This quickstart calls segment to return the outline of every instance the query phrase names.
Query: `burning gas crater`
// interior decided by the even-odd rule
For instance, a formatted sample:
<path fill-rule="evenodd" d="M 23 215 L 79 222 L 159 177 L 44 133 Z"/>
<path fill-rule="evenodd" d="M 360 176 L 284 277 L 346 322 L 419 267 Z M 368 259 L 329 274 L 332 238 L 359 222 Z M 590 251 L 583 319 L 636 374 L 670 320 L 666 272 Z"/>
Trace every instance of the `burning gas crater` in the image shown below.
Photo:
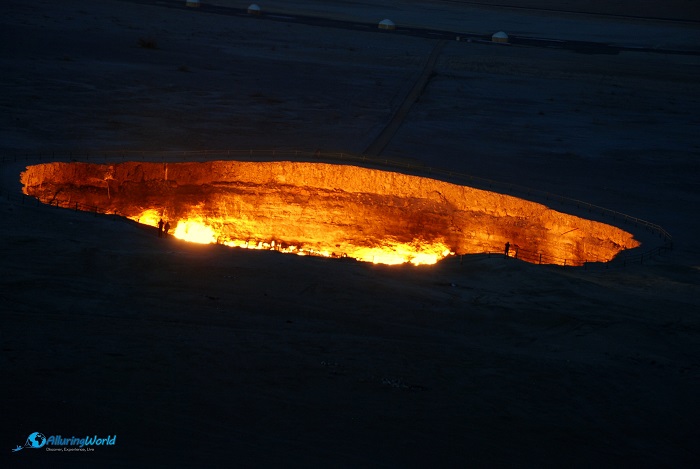
<path fill-rule="evenodd" d="M 156 163 L 126 162 L 119 164 L 53 163 L 30 166 L 20 175 L 24 193 L 45 202 L 68 207 L 96 207 L 100 212 L 117 213 L 144 224 L 155 226 L 161 218 L 170 222 L 176 238 L 199 243 L 218 243 L 236 247 L 276 250 L 295 254 L 353 258 L 363 261 L 387 264 L 433 264 L 449 255 L 503 251 L 506 241 L 511 244 L 511 256 L 520 249 L 522 258 L 532 262 L 579 265 L 587 261 L 609 262 L 619 251 L 639 246 L 632 235 L 616 227 L 558 212 L 540 204 L 501 194 L 426 178 L 352 166 L 316 163 L 211 161 L 200 163 Z"/>

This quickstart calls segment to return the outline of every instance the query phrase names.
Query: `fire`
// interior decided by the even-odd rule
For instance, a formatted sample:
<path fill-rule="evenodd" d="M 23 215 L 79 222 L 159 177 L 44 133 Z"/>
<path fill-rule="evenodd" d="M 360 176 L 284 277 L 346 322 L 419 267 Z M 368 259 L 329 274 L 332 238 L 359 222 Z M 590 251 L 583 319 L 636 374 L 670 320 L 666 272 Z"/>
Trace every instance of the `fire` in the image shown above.
<path fill-rule="evenodd" d="M 200 217 L 177 220 L 172 236 L 185 241 L 202 244 L 210 244 L 218 242 L 218 233 L 213 227 L 208 225 L 205 220 Z M 160 220 L 166 221 L 163 214 L 152 208 L 135 215 L 131 215 L 127 217 L 139 223 L 151 226 L 157 227 Z"/>
<path fill-rule="evenodd" d="M 394 265 L 401 264 L 408 262 L 414 265 L 431 265 L 436 263 L 451 254 L 450 249 L 443 243 L 426 244 L 416 243 L 409 244 L 405 243 L 390 243 L 386 246 L 369 248 L 360 247 L 354 250 L 349 256 L 361 261 L 382 264 Z"/>
<path fill-rule="evenodd" d="M 145 211 L 144 211 L 137 215 L 133 216 L 128 216 L 128 218 L 133 220 L 139 223 L 155 227 L 157 227 L 159 221 L 162 217 L 157 210 L 150 209 Z"/>
<path fill-rule="evenodd" d="M 211 244 L 217 242 L 217 232 L 210 226 L 203 222 L 201 219 L 191 219 L 178 221 L 174 231 L 173 236 L 179 239 L 190 242 L 202 244 Z"/>
<path fill-rule="evenodd" d="M 180 240 L 202 244 L 221 244 L 231 247 L 260 250 L 271 250 L 304 256 L 310 255 L 324 257 L 349 257 L 359 261 L 391 265 L 410 263 L 414 265 L 432 265 L 450 255 L 455 254 L 443 243 L 422 243 L 417 241 L 412 243 L 403 243 L 388 241 L 382 246 L 368 247 L 361 247 L 348 245 L 340 250 L 337 246 L 336 251 L 332 251 L 329 246 L 319 243 L 315 246 L 301 246 L 291 245 L 287 246 L 282 242 L 273 240 L 269 241 L 254 240 L 228 239 L 226 231 L 209 223 L 203 217 L 194 215 L 194 217 L 177 220 L 172 235 Z M 140 223 L 156 227 L 163 217 L 157 210 L 149 209 L 129 218 Z M 225 223 L 216 223 L 221 227 Z"/>
<path fill-rule="evenodd" d="M 511 255 L 529 262 L 580 265 L 587 261 L 609 261 L 621 251 L 640 246 L 630 233 L 613 226 L 556 211 L 541 204 L 506 195 L 421 177 L 360 167 L 319 163 L 211 161 L 202 163 L 153 163 L 131 162 L 108 165 L 80 163 L 52 163 L 30 166 L 21 175 L 24 193 L 49 203 L 119 214 L 147 225 L 157 226 L 160 220 L 169 222 L 173 237 L 196 243 L 216 243 L 232 247 L 336 258 L 346 257 L 372 263 L 431 265 L 451 255 L 502 251 L 509 242 Z"/>

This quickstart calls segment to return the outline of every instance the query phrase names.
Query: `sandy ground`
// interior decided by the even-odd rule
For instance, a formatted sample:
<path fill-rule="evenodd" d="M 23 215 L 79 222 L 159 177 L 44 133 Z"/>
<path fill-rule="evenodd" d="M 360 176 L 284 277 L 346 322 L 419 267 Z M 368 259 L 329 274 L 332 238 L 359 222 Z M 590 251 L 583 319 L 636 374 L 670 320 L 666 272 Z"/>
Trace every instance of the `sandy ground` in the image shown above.
<path fill-rule="evenodd" d="M 483 35 L 503 31 L 511 35 L 604 42 L 614 44 L 664 48 L 697 49 L 700 34 L 697 23 L 700 19 L 697 9 L 688 1 L 685 6 L 681 5 L 682 0 L 675 5 L 646 2 L 609 2 L 607 6 L 600 2 L 583 2 L 575 0 L 571 2 L 533 0 L 495 1 L 478 3 L 455 1 L 429 0 L 398 1 L 394 0 L 382 0 L 373 2 L 306 0 L 291 3 L 284 0 L 270 0 L 260 4 L 263 11 L 273 13 L 297 13 L 314 16 L 334 17 L 374 24 L 386 18 L 392 20 L 398 27 L 417 26 L 440 30 Z M 234 0 L 214 0 L 214 4 L 241 8 L 241 3 Z M 667 22 L 641 19 L 645 18 L 679 18 L 686 21 Z M 627 19 L 614 16 L 624 12 L 643 18 Z M 487 4 L 511 4 L 516 8 L 488 7 Z M 551 8 L 562 11 L 545 13 L 540 8 Z M 575 14 L 576 11 L 591 11 L 599 14 Z"/>
<path fill-rule="evenodd" d="M 551 50 L 449 42 L 438 61 L 434 76 L 385 152 L 389 156 L 535 187 L 588 201 L 663 225 L 675 238 L 675 250 L 644 264 L 603 271 L 541 267 L 495 257 L 451 259 L 431 268 L 391 267 L 186 244 L 122 220 L 17 202 L 19 155 L 50 151 L 131 149 L 282 148 L 362 152 L 387 123 L 422 70 L 435 42 L 407 36 L 321 28 L 111 1 L 6 2 L 0 31 L 0 148 L 7 159 L 1 168 L 0 361 L 4 381 L 2 439 L 8 452 L 36 430 L 49 435 L 117 435 L 117 445 L 86 454 L 59 454 L 29 449 L 11 455 L 10 467 L 221 467 L 238 466 L 329 467 L 503 467 L 694 467 L 699 462 L 697 389 L 700 382 L 700 251 L 695 240 L 700 224 L 693 211 L 700 201 L 698 181 L 698 55 L 623 53 L 612 57 Z M 697 28 L 677 24 L 507 11 L 508 21 L 528 21 L 526 30 L 552 37 L 601 38 L 625 44 L 697 44 Z M 444 5 L 395 1 L 382 3 L 415 24 L 452 26 L 455 16 Z M 485 33 L 493 26 L 484 22 L 499 10 L 471 8 L 469 18 Z M 369 5 L 337 1 L 335 15 L 356 15 Z M 137 47 L 142 37 L 157 41 L 156 49 Z M 465 18 L 458 29 L 472 29 Z"/>

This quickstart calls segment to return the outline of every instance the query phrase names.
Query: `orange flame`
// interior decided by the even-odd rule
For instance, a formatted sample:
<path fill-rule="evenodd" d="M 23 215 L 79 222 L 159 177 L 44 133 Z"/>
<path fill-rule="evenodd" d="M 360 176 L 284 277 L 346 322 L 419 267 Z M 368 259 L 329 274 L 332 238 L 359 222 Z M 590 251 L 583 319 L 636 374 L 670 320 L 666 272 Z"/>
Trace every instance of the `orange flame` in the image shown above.
<path fill-rule="evenodd" d="M 48 203 L 83 204 L 111 213 L 117 213 L 155 227 L 161 218 L 170 222 L 173 236 L 187 241 L 328 257 L 347 257 L 373 263 L 431 265 L 450 255 L 489 252 L 502 252 L 507 241 L 511 247 L 510 255 L 531 262 L 580 265 L 587 261 L 609 261 L 621 251 L 640 246 L 631 234 L 614 226 L 566 214 L 537 203 L 506 195 L 421 177 L 353 166 L 318 163 L 212 161 L 200 163 L 148 163 L 128 162 L 111 165 L 79 163 L 52 163 L 30 166 L 21 175 L 24 192 Z"/>
<path fill-rule="evenodd" d="M 224 231 L 209 223 L 202 216 L 193 216 L 189 218 L 177 220 L 172 235 L 184 241 L 202 244 L 221 244 L 231 247 L 262 250 L 272 250 L 300 255 L 311 255 L 325 257 L 348 257 L 360 261 L 391 265 L 410 263 L 414 265 L 432 265 L 450 255 L 455 255 L 444 243 L 422 243 L 417 241 L 413 243 L 403 243 L 388 241 L 383 246 L 367 247 L 348 245 L 343 249 L 336 247 L 335 251 L 323 243 L 313 247 L 291 245 L 286 247 L 281 241 L 264 241 L 229 239 Z M 149 209 L 139 214 L 127 217 L 140 223 L 156 227 L 161 217 L 157 210 Z"/>

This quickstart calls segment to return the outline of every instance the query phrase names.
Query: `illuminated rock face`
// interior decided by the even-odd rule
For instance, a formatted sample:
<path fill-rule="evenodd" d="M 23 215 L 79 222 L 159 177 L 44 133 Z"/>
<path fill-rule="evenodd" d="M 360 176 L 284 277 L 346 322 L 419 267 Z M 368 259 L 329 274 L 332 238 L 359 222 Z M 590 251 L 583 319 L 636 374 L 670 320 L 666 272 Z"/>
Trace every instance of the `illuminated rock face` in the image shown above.
<path fill-rule="evenodd" d="M 128 162 L 110 165 L 79 163 L 53 163 L 30 166 L 21 175 L 24 193 L 44 201 L 73 206 L 77 203 L 97 207 L 104 212 L 115 212 L 147 224 L 156 225 L 160 218 L 170 221 L 176 236 L 196 242 L 217 242 L 234 246 L 274 249 L 298 253 L 344 256 L 382 263 L 433 263 L 451 253 L 464 254 L 503 251 L 506 242 L 510 242 L 512 255 L 517 250 L 530 254 L 530 262 L 579 264 L 588 261 L 609 261 L 619 252 L 639 245 L 632 235 L 616 227 L 558 212 L 540 204 L 505 195 L 421 177 L 351 166 L 316 163 L 215 161 L 200 163 L 150 163 Z"/>

